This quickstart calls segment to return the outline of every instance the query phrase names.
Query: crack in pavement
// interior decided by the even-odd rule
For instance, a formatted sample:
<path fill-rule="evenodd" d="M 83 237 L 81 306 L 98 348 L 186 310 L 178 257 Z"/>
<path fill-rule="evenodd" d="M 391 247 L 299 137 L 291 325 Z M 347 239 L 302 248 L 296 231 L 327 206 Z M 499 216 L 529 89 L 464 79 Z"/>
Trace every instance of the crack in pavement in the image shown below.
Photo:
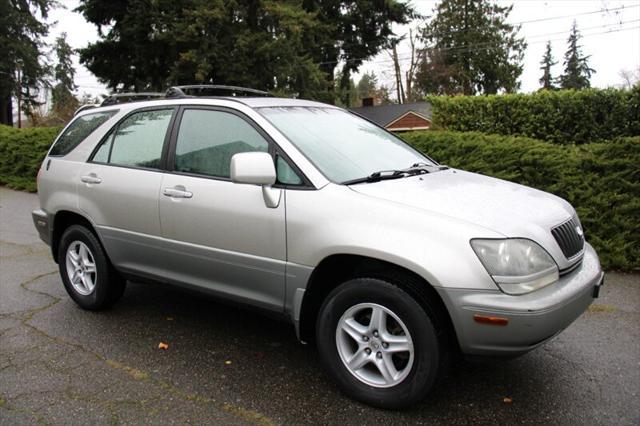
<path fill-rule="evenodd" d="M 184 391 L 170 383 L 160 378 L 152 376 L 148 373 L 107 358 L 81 344 L 69 341 L 57 336 L 50 335 L 45 331 L 30 323 L 35 316 L 55 306 L 61 299 L 48 293 L 32 288 L 34 283 L 43 278 L 55 274 L 57 270 L 35 276 L 19 284 L 23 290 L 46 297 L 50 302 L 38 307 L 14 312 L 10 314 L 3 314 L 2 317 L 15 319 L 20 321 L 20 325 L 57 344 L 85 354 L 102 364 L 126 374 L 134 380 L 154 386 L 171 395 L 184 401 L 193 402 L 202 406 L 214 408 L 248 422 L 264 425 L 271 425 L 275 422 L 261 413 L 226 402 Z M 148 404 L 153 401 L 158 401 L 160 397 L 155 397 L 138 400 L 132 399 L 124 400 L 105 399 L 96 397 L 118 384 L 109 385 L 97 392 L 91 397 L 80 395 L 75 392 L 70 382 L 71 378 L 68 373 L 87 364 L 87 362 L 73 368 L 62 369 L 55 367 L 52 363 L 65 356 L 64 352 L 55 358 L 39 362 L 49 370 L 63 374 L 67 382 L 62 394 L 69 400 L 83 401 L 100 406 L 109 412 L 113 423 L 118 423 L 118 411 L 114 407 L 124 404 L 134 405 L 148 413 Z M 30 415 L 37 423 L 46 424 L 44 417 L 40 412 L 44 409 L 52 406 L 55 402 L 41 406 L 38 410 L 24 409 L 13 405 L 3 397 L 0 409 L 6 409 Z M 9 355 L 9 364 L 0 370 L 3 371 L 11 367 L 20 367 L 11 363 L 16 360 Z M 0 336 L 19 326 L 17 325 L 1 331 Z M 30 393 L 24 393 L 10 399 L 16 401 Z M 37 350 L 40 346 L 34 346 L 18 352 Z M 49 394 L 53 391 L 42 391 L 41 394 Z"/>

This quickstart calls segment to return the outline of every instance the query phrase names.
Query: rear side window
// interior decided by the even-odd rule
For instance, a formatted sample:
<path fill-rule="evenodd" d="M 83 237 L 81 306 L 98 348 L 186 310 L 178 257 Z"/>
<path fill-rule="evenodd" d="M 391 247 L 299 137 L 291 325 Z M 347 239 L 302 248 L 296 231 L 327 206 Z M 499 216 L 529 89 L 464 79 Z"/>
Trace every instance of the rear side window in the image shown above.
<path fill-rule="evenodd" d="M 116 130 L 109 133 L 104 139 L 92 158 L 93 162 L 117 165 L 150 168 L 160 168 L 160 164 L 164 142 L 169 124 L 174 110 L 170 109 L 141 111 L 131 115 L 119 124 Z"/>
<path fill-rule="evenodd" d="M 68 126 L 51 149 L 49 155 L 54 156 L 64 156 L 70 152 L 100 126 L 110 118 L 117 113 L 117 110 L 111 110 L 109 111 L 97 112 L 80 116 Z"/>

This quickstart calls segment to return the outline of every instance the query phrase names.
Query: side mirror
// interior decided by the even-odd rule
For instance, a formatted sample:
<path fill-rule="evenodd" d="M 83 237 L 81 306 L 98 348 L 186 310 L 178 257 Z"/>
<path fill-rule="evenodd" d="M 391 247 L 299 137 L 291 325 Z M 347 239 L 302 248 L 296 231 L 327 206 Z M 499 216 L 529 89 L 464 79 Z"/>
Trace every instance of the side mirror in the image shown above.
<path fill-rule="evenodd" d="M 268 153 L 262 152 L 247 152 L 234 154 L 231 159 L 230 166 L 230 174 L 231 180 L 235 183 L 239 183 L 259 185 L 263 186 L 268 185 L 273 185 L 276 181 L 276 171 L 272 157 Z"/>

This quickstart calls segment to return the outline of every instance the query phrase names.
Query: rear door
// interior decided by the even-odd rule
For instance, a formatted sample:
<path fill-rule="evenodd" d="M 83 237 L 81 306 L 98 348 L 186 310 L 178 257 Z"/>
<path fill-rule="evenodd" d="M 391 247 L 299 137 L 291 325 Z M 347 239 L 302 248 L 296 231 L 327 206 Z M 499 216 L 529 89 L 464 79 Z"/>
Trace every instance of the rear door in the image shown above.
<path fill-rule="evenodd" d="M 159 203 L 162 233 L 171 255 L 164 258 L 172 280 L 196 285 L 226 296 L 273 310 L 283 310 L 286 249 L 284 192 L 278 207 L 270 208 L 265 205 L 261 186 L 231 183 L 229 170 L 231 158 L 235 153 L 257 151 L 270 152 L 271 144 L 266 135 L 242 114 L 227 109 L 196 107 L 184 107 L 178 119 L 167 167 L 169 171 L 163 178 Z"/>
<path fill-rule="evenodd" d="M 158 197 L 162 176 L 162 169 L 168 145 L 168 138 L 175 107 L 136 110 L 126 117 L 103 139 L 88 162 L 83 165 L 78 188 L 80 210 L 85 212 L 97 227 L 112 262 L 121 269 L 156 276 L 162 276 L 162 263 L 159 258 L 161 232 L 158 209 Z"/>

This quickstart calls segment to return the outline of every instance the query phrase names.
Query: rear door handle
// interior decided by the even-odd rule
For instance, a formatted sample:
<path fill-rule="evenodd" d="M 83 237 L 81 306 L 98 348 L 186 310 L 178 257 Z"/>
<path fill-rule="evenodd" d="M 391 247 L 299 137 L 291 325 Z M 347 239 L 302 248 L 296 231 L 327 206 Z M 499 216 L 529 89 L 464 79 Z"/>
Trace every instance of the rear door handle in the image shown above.
<path fill-rule="evenodd" d="M 102 179 L 98 177 L 93 173 L 90 174 L 85 176 L 83 176 L 81 177 L 81 181 L 85 183 L 92 184 L 98 184 L 102 182 Z"/>
<path fill-rule="evenodd" d="M 190 192 L 185 190 L 184 187 L 176 187 L 172 188 L 164 188 L 163 191 L 163 195 L 174 198 L 192 198 L 193 194 Z"/>

